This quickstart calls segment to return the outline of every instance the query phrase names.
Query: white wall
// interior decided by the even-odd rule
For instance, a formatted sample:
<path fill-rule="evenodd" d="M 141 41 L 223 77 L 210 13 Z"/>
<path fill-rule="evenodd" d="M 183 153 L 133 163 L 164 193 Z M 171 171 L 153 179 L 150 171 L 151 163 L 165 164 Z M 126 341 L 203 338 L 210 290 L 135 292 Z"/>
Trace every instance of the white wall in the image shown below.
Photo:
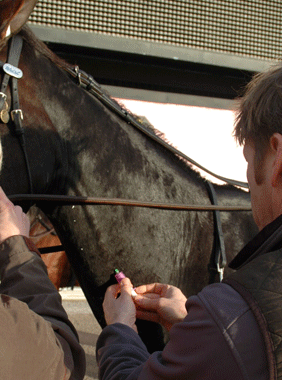
<path fill-rule="evenodd" d="M 140 101 L 120 99 L 127 108 L 135 114 L 145 116 L 154 127 L 165 133 L 167 139 L 173 143 L 177 148 L 197 162 L 212 171 L 222 176 L 242 181 L 246 181 L 246 163 L 242 153 L 242 148 L 237 146 L 232 135 L 234 118 L 234 112 L 230 110 L 213 109 L 209 108 L 169 104 L 164 104 Z M 206 176 L 214 182 L 220 182 L 212 177 Z"/>

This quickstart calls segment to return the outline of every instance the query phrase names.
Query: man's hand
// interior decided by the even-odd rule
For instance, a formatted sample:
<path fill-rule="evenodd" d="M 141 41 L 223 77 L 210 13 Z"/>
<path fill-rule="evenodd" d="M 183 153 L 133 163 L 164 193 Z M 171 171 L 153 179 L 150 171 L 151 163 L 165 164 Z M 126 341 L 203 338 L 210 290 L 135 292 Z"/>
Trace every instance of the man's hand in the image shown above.
<path fill-rule="evenodd" d="M 104 313 L 107 325 L 115 323 L 121 323 L 126 325 L 132 328 L 137 332 L 137 328 L 135 324 L 136 320 L 136 309 L 133 301 L 131 296 L 132 286 L 131 282 L 128 278 L 124 278 L 120 284 L 110 286 L 107 290 L 105 296 L 103 304 Z"/>
<path fill-rule="evenodd" d="M 160 323 L 169 331 L 174 324 L 183 320 L 187 314 L 185 306 L 187 299 L 181 291 L 176 287 L 169 285 L 156 283 L 137 287 L 135 290 L 138 295 L 133 299 L 137 307 L 137 312 L 136 314 L 137 318 Z"/>
<path fill-rule="evenodd" d="M 15 206 L 6 196 L 1 187 L 0 188 L 0 244 L 5 240 L 11 236 L 18 235 L 29 236 L 30 224 L 29 220 L 26 214 L 22 210 L 20 206 Z"/>

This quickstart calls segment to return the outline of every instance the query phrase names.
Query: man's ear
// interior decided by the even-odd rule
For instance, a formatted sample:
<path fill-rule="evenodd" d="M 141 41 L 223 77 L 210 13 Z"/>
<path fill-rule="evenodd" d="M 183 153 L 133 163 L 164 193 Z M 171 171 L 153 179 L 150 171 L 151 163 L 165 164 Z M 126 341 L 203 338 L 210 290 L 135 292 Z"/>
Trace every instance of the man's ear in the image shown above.
<path fill-rule="evenodd" d="M 275 187 L 280 183 L 282 184 L 282 135 L 278 133 L 274 133 L 270 139 L 270 145 L 271 151 L 275 156 L 272 173 L 272 186 Z"/>

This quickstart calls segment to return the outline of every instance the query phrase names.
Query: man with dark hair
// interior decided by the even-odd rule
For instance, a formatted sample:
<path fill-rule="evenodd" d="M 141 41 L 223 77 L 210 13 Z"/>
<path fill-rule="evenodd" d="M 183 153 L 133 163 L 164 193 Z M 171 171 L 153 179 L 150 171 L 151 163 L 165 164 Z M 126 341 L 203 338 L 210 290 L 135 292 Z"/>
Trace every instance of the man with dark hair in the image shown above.
<path fill-rule="evenodd" d="M 107 290 L 103 304 L 107 326 L 102 332 L 97 343 L 97 359 L 102 380 L 136 379 L 145 380 L 166 379 L 237 380 L 242 379 L 261 380 L 282 378 L 282 126 L 282 64 L 266 72 L 255 76 L 248 86 L 240 102 L 234 132 L 235 137 L 244 147 L 244 155 L 247 162 L 247 176 L 251 194 L 253 215 L 260 232 L 228 265 L 236 271 L 220 283 L 207 286 L 197 295 L 186 299 L 179 289 L 172 286 L 160 284 L 143 285 L 135 289 L 137 296 L 131 297 L 132 284 L 128 278 L 123 279 L 120 286 L 115 284 Z M 138 335 L 135 323 L 136 317 L 161 323 L 169 330 L 170 338 L 163 351 L 149 354 Z"/>
<path fill-rule="evenodd" d="M 61 304 L 61 297 L 49 279 L 46 268 L 37 249 L 29 239 L 29 220 L 20 207 L 12 204 L 0 187 L 0 276 L 1 280 L 0 289 L 0 379 L 19 380 L 64 380 L 71 379 L 76 380 L 83 379 L 85 374 L 85 354 L 79 343 L 77 334 Z"/>

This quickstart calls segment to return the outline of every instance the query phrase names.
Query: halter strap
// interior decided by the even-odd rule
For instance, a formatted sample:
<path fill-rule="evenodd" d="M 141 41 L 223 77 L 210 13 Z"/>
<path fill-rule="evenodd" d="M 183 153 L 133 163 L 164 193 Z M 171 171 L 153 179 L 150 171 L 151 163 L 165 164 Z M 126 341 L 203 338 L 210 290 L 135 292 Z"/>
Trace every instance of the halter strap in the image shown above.
<path fill-rule="evenodd" d="M 21 70 L 17 68 L 18 66 L 23 44 L 23 38 L 19 35 L 15 35 L 10 39 L 10 43 L 8 55 L 6 64 L 9 64 L 6 70 L 5 65 L 2 61 L 0 64 L 4 72 L 3 80 L 2 80 L 0 92 L 0 111 L 2 110 L 5 104 L 7 98 L 6 91 L 11 77 L 11 88 L 12 106 L 11 115 L 13 128 L 13 132 L 18 139 L 23 152 L 24 157 L 27 171 L 30 191 L 31 195 L 33 192 L 33 188 L 30 167 L 26 150 L 26 145 L 23 124 L 22 126 L 23 114 L 20 105 L 18 90 L 18 80 L 22 75 Z"/>
<path fill-rule="evenodd" d="M 21 37 L 17 36 L 13 36 L 11 40 L 8 54 L 7 63 L 15 67 L 19 66 L 18 65 L 19 60 L 22 48 L 23 41 Z M 4 74 L 2 82 L 0 92 L 1 90 L 0 96 L 1 94 L 0 103 L 0 110 L 2 110 L 7 96 L 6 92 L 11 75 L 10 73 L 4 70 Z M 1 63 L 2 68 L 5 64 L 1 62 Z"/>

